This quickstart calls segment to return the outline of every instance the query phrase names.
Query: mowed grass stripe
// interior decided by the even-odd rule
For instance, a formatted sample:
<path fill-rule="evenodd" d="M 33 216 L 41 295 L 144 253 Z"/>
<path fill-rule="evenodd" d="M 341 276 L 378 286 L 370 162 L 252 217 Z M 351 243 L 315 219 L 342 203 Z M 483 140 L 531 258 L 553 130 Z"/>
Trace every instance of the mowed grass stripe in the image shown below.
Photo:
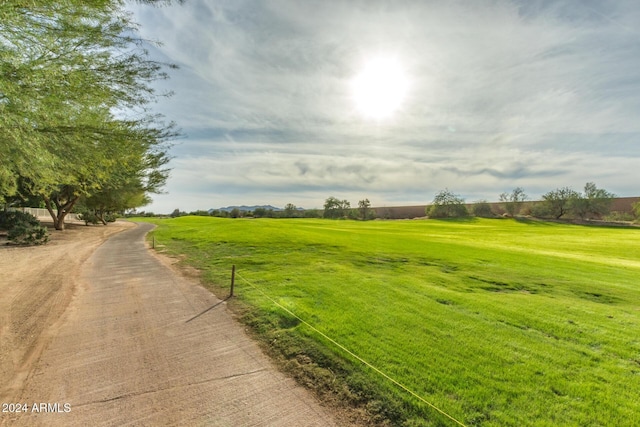
<path fill-rule="evenodd" d="M 154 235 L 170 252 L 186 254 L 186 261 L 203 271 L 206 281 L 227 284 L 230 266 L 235 263 L 242 275 L 311 324 L 467 425 L 640 425 L 640 233 L 634 229 L 601 228 L 505 220 L 421 221 L 234 220 L 188 217 L 161 221 Z M 416 426 L 423 414 L 414 398 L 393 391 L 393 386 L 378 380 L 378 387 L 387 387 L 404 403 L 406 415 Z M 249 288 L 236 290 L 244 300 L 273 315 L 277 310 L 257 292 Z M 283 326 L 284 332 L 313 338 L 313 334 L 302 325 Z"/>

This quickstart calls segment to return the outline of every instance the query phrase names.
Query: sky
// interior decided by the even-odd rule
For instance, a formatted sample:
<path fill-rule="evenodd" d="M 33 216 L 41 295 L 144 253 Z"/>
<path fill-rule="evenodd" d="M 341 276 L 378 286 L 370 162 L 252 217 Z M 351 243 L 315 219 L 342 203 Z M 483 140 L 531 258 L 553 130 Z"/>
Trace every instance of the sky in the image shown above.
<path fill-rule="evenodd" d="M 188 0 L 168 6 L 128 5 L 143 37 L 163 44 L 149 48 L 150 57 L 178 65 L 167 81 L 154 83 L 159 90 L 171 90 L 175 94 L 156 103 L 152 110 L 177 123 L 183 135 L 170 150 L 172 173 L 164 191 L 145 210 L 160 213 L 216 208 L 232 205 L 293 205 L 321 209 L 328 196 L 349 200 L 353 206 L 366 197 L 374 207 L 430 204 L 436 193 L 445 188 L 471 202 L 478 200 L 498 201 L 499 194 L 521 186 L 532 201 L 549 191 L 566 186 L 580 191 L 588 181 L 619 196 L 640 196 L 640 15 L 638 0 L 606 0 L 342 1 L 312 0 L 230 1 Z"/>

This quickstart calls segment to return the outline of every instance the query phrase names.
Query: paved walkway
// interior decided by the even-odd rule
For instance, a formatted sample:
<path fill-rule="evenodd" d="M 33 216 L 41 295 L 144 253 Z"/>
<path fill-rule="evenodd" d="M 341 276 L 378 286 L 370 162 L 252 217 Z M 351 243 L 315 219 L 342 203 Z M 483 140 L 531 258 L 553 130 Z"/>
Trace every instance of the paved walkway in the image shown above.
<path fill-rule="evenodd" d="M 71 304 L 59 329 L 51 339 L 29 376 L 17 402 L 28 404 L 27 414 L 3 415 L 2 425 L 120 426 L 125 425 L 248 426 L 330 426 L 336 423 L 325 409 L 305 390 L 277 371 L 226 310 L 226 306 L 204 289 L 180 277 L 148 252 L 142 238 L 153 226 L 142 224 L 111 237 L 95 251 L 83 268 L 82 285 Z M 43 412 L 35 412 L 32 405 L 49 404 Z M 190 321 L 196 315 L 219 303 L 215 308 Z"/>

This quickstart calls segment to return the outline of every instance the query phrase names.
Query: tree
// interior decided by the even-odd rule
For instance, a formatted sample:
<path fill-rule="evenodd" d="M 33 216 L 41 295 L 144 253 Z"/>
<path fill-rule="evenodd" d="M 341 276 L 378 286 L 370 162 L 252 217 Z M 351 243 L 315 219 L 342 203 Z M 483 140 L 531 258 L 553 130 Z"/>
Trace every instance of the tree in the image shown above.
<path fill-rule="evenodd" d="M 285 207 L 283 212 L 283 216 L 287 218 L 293 218 L 298 216 L 298 211 L 296 206 L 290 203 L 288 203 Z"/>
<path fill-rule="evenodd" d="M 453 193 L 447 189 L 440 191 L 434 198 L 431 206 L 427 208 L 427 216 L 434 218 L 463 217 L 468 216 L 468 211 L 464 203 L 464 199 Z"/>
<path fill-rule="evenodd" d="M 358 208 L 360 215 L 360 219 L 365 220 L 369 219 L 369 212 L 371 205 L 369 200 L 367 199 L 363 199 L 358 202 Z"/>
<path fill-rule="evenodd" d="M 503 204 L 505 210 L 509 216 L 513 217 L 518 214 L 523 203 L 528 197 L 524 192 L 524 191 L 521 187 L 517 187 L 510 193 L 503 193 L 499 196 L 500 200 Z"/>
<path fill-rule="evenodd" d="M 162 151 L 161 144 L 174 134 L 171 127 L 160 123 L 157 116 L 148 116 L 143 108 L 158 97 L 149 85 L 151 81 L 168 77 L 161 69 L 167 65 L 149 60 L 142 41 L 135 34 L 135 25 L 123 9 L 123 2 L 118 0 L 47 2 L 27 2 L 8 0 L 0 4 L 0 156 L 0 203 L 17 191 L 17 179 L 25 179 L 31 194 L 42 196 L 58 230 L 64 228 L 64 219 L 82 196 L 88 196 L 108 185 L 113 187 L 114 165 L 120 161 L 122 141 L 136 141 L 142 131 L 146 132 L 145 138 L 153 138 L 143 144 L 151 157 Z M 146 177 L 152 179 L 162 171 L 156 169 Z M 135 115 L 136 119 L 125 119 L 128 111 Z"/>
<path fill-rule="evenodd" d="M 81 197 L 87 198 L 87 205 L 93 204 L 95 209 L 106 211 L 117 211 L 144 205 L 150 201 L 147 193 L 157 193 L 165 183 L 169 172 L 165 167 L 169 159 L 164 151 L 166 147 L 163 141 L 172 135 L 171 131 L 145 127 L 143 123 L 126 121 L 105 117 L 101 125 L 105 132 L 92 134 L 91 143 L 80 143 L 75 146 L 62 145 L 57 151 L 65 154 L 66 158 L 71 160 L 60 171 L 62 175 L 58 184 L 35 183 L 31 191 L 41 195 L 57 229 L 64 229 L 64 219 Z M 84 134 L 77 137 L 83 138 Z"/>
<path fill-rule="evenodd" d="M 568 187 L 562 187 L 547 193 L 542 196 L 543 200 L 544 208 L 548 213 L 556 219 L 558 219 L 570 212 L 570 208 L 572 204 L 580 195 L 575 191 Z"/>
<path fill-rule="evenodd" d="M 612 202 L 615 195 L 603 189 L 598 189 L 594 183 L 589 182 L 585 184 L 584 190 L 584 194 L 579 194 L 572 200 L 571 211 L 582 219 L 591 218 L 601 218 L 609 213 Z"/>
<path fill-rule="evenodd" d="M 82 200 L 84 206 L 95 214 L 98 219 L 105 225 L 107 221 L 105 217 L 115 213 L 143 206 L 151 202 L 149 193 L 158 193 L 168 177 L 168 170 L 163 168 L 170 159 L 160 150 L 156 151 L 155 145 L 156 141 L 155 136 L 146 136 L 146 129 L 138 129 L 136 134 L 132 134 L 132 138 L 119 141 L 111 141 L 109 145 L 110 152 L 115 154 L 119 161 L 106 166 L 109 172 L 99 184 L 99 188 L 84 196 Z"/>
<path fill-rule="evenodd" d="M 334 197 L 330 197 L 325 201 L 324 208 L 324 217 L 333 219 L 344 218 L 348 215 L 350 208 L 350 203 L 346 200 L 339 200 Z"/>

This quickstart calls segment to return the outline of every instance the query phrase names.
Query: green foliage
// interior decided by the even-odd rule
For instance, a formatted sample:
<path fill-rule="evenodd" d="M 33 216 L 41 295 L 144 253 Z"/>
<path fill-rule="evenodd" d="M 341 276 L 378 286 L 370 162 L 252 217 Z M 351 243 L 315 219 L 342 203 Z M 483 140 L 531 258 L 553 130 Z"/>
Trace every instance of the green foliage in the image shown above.
<path fill-rule="evenodd" d="M 210 216 L 224 218 L 228 218 L 229 216 L 229 212 L 222 210 L 213 210 L 212 212 L 211 210 Z"/>
<path fill-rule="evenodd" d="M 186 213 L 181 211 L 177 208 L 169 215 L 171 218 L 175 218 L 186 215 Z"/>
<path fill-rule="evenodd" d="M 474 203 L 472 207 L 472 214 L 477 217 L 491 218 L 496 217 L 492 210 L 490 204 L 485 200 L 481 200 Z"/>
<path fill-rule="evenodd" d="M 265 217 L 267 215 L 267 211 L 266 208 L 260 207 L 258 207 L 254 209 L 254 217 L 259 218 Z"/>
<path fill-rule="evenodd" d="M 528 196 L 524 192 L 523 188 L 517 187 L 510 193 L 504 193 L 500 194 L 499 199 L 503 203 L 505 210 L 509 216 L 513 217 L 518 214 L 520 210 L 523 203 L 527 200 Z"/>
<path fill-rule="evenodd" d="M 544 211 L 550 216 L 556 219 L 559 219 L 569 213 L 572 205 L 580 197 L 579 193 L 568 187 L 562 187 L 544 194 L 542 197 L 544 201 Z"/>
<path fill-rule="evenodd" d="M 468 211 L 464 203 L 464 199 L 453 193 L 447 189 L 440 191 L 435 197 L 431 206 L 428 207 L 426 211 L 427 215 L 432 218 L 454 218 L 465 217 L 469 215 Z"/>
<path fill-rule="evenodd" d="M 7 197 L 11 196 L 16 194 L 18 185 L 17 180 L 15 176 L 15 172 L 6 165 L 0 165 L 0 205 L 7 203 Z M 0 144 L 0 149 L 6 148 Z M 6 149 L 1 151 L 7 151 Z"/>
<path fill-rule="evenodd" d="M 14 243 L 21 245 L 39 245 L 48 242 L 49 237 L 47 229 L 41 225 L 37 218 L 30 214 L 18 211 L 0 211 L 0 228 L 7 230 L 7 238 Z"/>
<path fill-rule="evenodd" d="M 615 195 L 603 189 L 598 189 L 594 183 L 589 182 L 585 184 L 584 193 L 579 195 L 572 200 L 571 209 L 573 214 L 582 219 L 594 218 L 599 219 L 609 214 L 611 204 Z"/>
<path fill-rule="evenodd" d="M 285 207 L 283 212 L 282 213 L 282 217 L 287 218 L 293 218 L 301 216 L 296 206 L 290 203 L 288 203 Z"/>
<path fill-rule="evenodd" d="M 602 218 L 606 221 L 615 222 L 630 222 L 634 221 L 634 215 L 631 213 L 614 211 L 609 213 L 605 216 Z"/>
<path fill-rule="evenodd" d="M 146 114 L 145 106 L 159 97 L 150 85 L 152 81 L 168 77 L 162 70 L 165 65 L 148 59 L 143 40 L 136 36 L 135 24 L 124 10 L 124 3 L 118 0 L 47 2 L 25 2 L 10 0 L 0 3 L 0 156 L 0 201 L 17 194 L 20 179 L 25 182 L 30 195 L 41 196 L 52 213 L 56 229 L 63 229 L 65 214 L 71 212 L 80 197 L 103 197 L 105 192 L 128 191 L 132 183 L 137 183 L 143 192 L 155 192 L 163 185 L 168 173 L 163 167 L 167 163 L 165 142 L 175 135 L 172 125 L 165 125 L 158 117 Z"/>
<path fill-rule="evenodd" d="M 633 211 L 633 214 L 636 220 L 640 220 L 640 202 L 636 202 L 632 207 Z"/>
<path fill-rule="evenodd" d="M 340 200 L 332 196 L 326 199 L 324 206 L 324 212 L 323 214 L 325 218 L 338 219 L 346 218 L 349 214 L 351 209 L 350 204 L 347 200 Z"/>
<path fill-rule="evenodd" d="M 303 217 L 308 218 L 321 218 L 323 217 L 323 213 L 321 210 L 315 209 L 308 209 L 303 212 Z"/>
<path fill-rule="evenodd" d="M 559 219 L 563 217 L 570 216 L 582 219 L 601 219 L 609 214 L 611 204 L 615 195 L 603 189 L 599 189 L 594 183 L 590 182 L 585 184 L 584 193 L 577 192 L 568 187 L 563 187 L 549 192 L 543 195 L 543 203 L 536 206 L 532 209 L 532 215 L 541 218 L 549 217 Z"/>
<path fill-rule="evenodd" d="M 530 209 L 530 215 L 536 218 L 551 218 L 552 214 L 550 208 L 549 203 L 543 202 L 537 202 L 533 203 Z"/>
<path fill-rule="evenodd" d="M 77 213 L 77 217 L 82 221 L 84 221 L 85 225 L 93 224 L 94 225 L 98 224 L 99 220 L 98 216 L 95 213 L 95 212 L 89 209 L 85 208 L 79 208 L 81 209 L 76 209 Z"/>
<path fill-rule="evenodd" d="M 393 425 L 418 425 L 416 419 L 435 425 L 450 425 L 436 413 L 274 306 L 264 292 L 324 333 L 432 403 L 468 425 L 558 425 L 599 425 L 636 426 L 640 379 L 638 363 L 640 319 L 637 303 L 640 298 L 640 230 L 629 228 L 591 227 L 534 221 L 508 221 L 481 219 L 461 221 L 355 221 L 285 220 L 227 221 L 214 218 L 187 217 L 169 221 L 153 220 L 158 226 L 153 235 L 167 244 L 168 253 L 187 255 L 184 261 L 203 271 L 203 278 L 226 296 L 230 264 L 237 265 L 236 294 L 239 300 L 253 307 L 253 324 L 270 337 L 266 342 L 287 342 L 282 351 L 292 362 L 311 359 L 305 370 L 315 365 L 331 368 L 330 382 L 344 384 L 345 401 L 375 401 L 370 409 L 393 416 Z M 322 351 L 308 350 L 313 341 Z"/>
<path fill-rule="evenodd" d="M 359 218 L 359 219 L 364 220 L 368 220 L 373 218 L 371 216 L 372 212 L 370 208 L 371 208 L 371 204 L 369 200 L 370 199 L 363 199 L 358 202 Z"/>

